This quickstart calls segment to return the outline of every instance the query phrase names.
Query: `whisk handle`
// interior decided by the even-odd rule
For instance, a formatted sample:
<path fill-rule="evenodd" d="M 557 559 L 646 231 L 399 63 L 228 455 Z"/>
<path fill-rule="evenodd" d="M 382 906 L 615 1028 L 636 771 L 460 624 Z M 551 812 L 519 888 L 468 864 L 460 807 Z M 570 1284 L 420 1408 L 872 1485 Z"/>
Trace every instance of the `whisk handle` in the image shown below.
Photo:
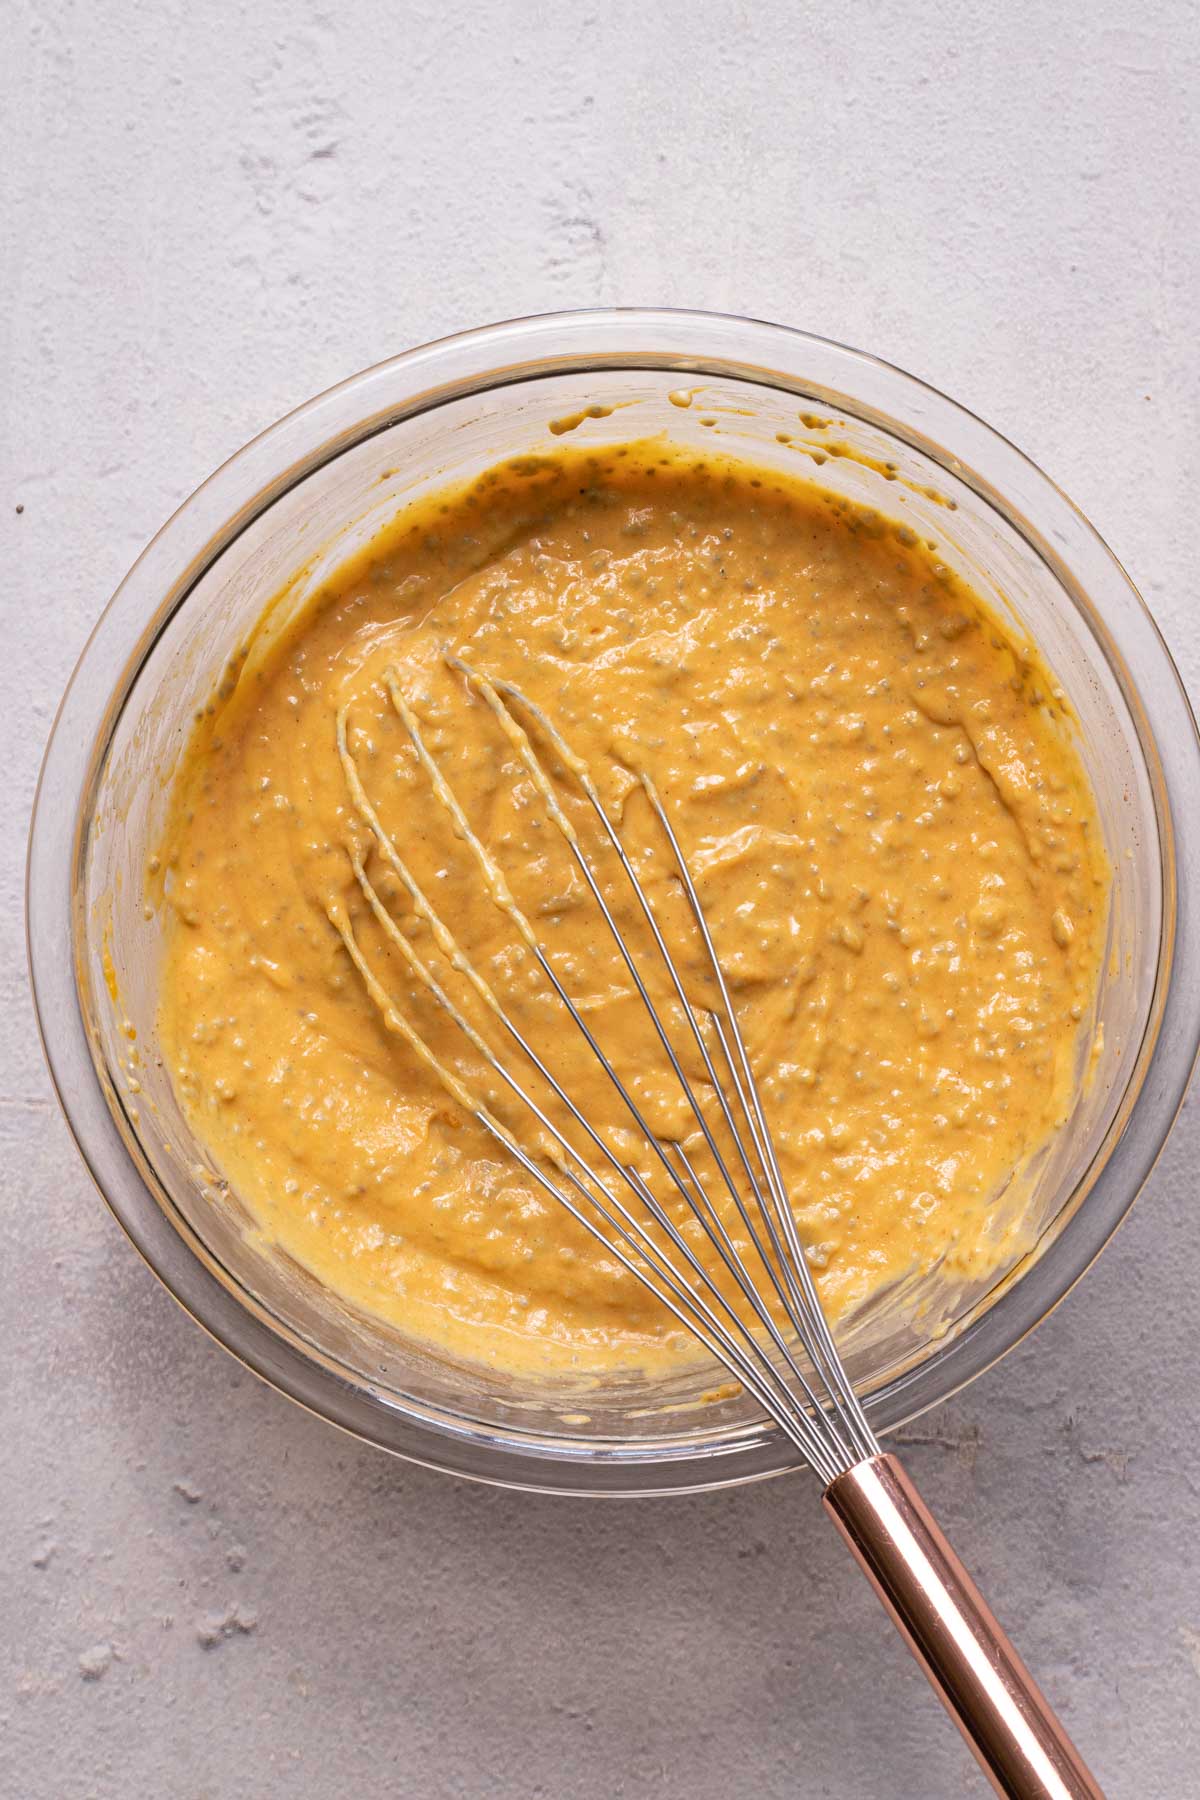
<path fill-rule="evenodd" d="M 824 1504 L 997 1792 L 1011 1800 L 1103 1800 L 1102 1792 L 896 1457 L 881 1453 L 836 1478 L 824 1494 Z"/>

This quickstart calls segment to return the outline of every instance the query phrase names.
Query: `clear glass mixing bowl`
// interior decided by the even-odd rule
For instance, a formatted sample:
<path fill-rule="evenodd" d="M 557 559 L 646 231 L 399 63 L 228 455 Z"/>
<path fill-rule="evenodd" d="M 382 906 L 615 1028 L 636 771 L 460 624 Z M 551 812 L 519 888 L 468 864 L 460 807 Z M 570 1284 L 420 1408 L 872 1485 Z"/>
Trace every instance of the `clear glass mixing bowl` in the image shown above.
<path fill-rule="evenodd" d="M 341 1303 L 261 1237 L 182 1119 L 156 1046 L 157 923 L 143 916 L 143 870 L 164 818 L 169 774 L 196 712 L 265 602 L 290 583 L 297 599 L 409 498 L 508 456 L 551 448 L 565 422 L 597 405 L 614 409 L 574 427 L 592 444 L 661 432 L 676 442 L 734 452 L 814 478 L 908 523 L 979 589 L 1015 632 L 1036 640 L 1075 708 L 1079 747 L 1097 796 L 1115 880 L 1110 949 L 1098 1004 L 1104 1043 L 1067 1127 L 1021 1179 L 1029 1226 L 1024 1254 L 982 1290 L 914 1289 L 882 1296 L 849 1325 L 843 1349 L 880 1432 L 946 1398 L 1011 1347 L 1063 1297 L 1121 1221 L 1158 1154 L 1186 1088 L 1200 1027 L 1196 862 L 1200 831 L 1200 759 L 1191 711 L 1169 655 L 1130 581 L 1086 520 L 1030 461 L 978 420 L 920 382 L 862 353 L 781 327 L 729 317 L 670 311 L 599 311 L 517 320 L 428 345 L 364 372 L 304 406 L 244 448 L 186 502 L 137 561 L 100 620 L 65 695 L 46 754 L 31 834 L 27 924 L 35 995 L 48 1061 L 80 1152 L 128 1236 L 181 1304 L 247 1366 L 314 1411 L 384 1448 L 453 1472 L 529 1488 L 611 1493 L 680 1490 L 762 1477 L 793 1464 L 786 1441 L 739 1396 L 706 1403 L 712 1369 L 684 1371 L 670 1381 L 513 1377 L 447 1358 Z"/>

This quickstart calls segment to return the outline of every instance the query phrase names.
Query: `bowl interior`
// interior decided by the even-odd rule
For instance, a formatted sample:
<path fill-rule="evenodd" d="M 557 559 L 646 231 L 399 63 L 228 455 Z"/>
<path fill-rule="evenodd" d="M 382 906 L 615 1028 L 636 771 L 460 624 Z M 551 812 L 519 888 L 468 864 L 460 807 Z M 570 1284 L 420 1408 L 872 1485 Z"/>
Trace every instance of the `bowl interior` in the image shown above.
<path fill-rule="evenodd" d="M 754 1450 L 786 1462 L 774 1435 L 742 1396 L 713 1401 L 711 1364 L 650 1383 L 635 1372 L 609 1377 L 514 1377 L 445 1356 L 337 1300 L 264 1238 L 181 1117 L 157 1044 L 158 922 L 144 913 L 144 869 L 163 829 L 172 770 L 223 669 L 277 592 L 299 607 L 325 574 L 414 497 L 513 455 L 552 450 L 562 426 L 594 406 L 614 409 L 570 427 L 594 445 L 657 434 L 707 453 L 718 450 L 807 477 L 906 523 L 974 586 L 1014 637 L 1034 640 L 1072 704 L 1078 749 L 1096 795 L 1114 882 L 1107 957 L 1097 1002 L 1099 1048 L 1082 1067 L 1069 1125 L 1013 1180 L 1007 1200 L 1026 1225 L 1011 1263 L 975 1290 L 936 1274 L 875 1297 L 840 1333 L 846 1362 L 881 1426 L 894 1422 L 905 1379 L 980 1318 L 1009 1284 L 1026 1279 L 1089 1192 L 1134 1097 L 1131 1085 L 1152 1015 L 1164 935 L 1163 857 L 1144 719 L 1114 643 L 1070 571 L 1027 531 L 1016 507 L 909 428 L 825 390 L 734 373 L 693 375 L 682 392 L 680 370 L 643 363 L 497 378 L 456 395 L 439 395 L 365 423 L 245 519 L 156 619 L 91 775 L 73 912 L 76 975 L 85 1026 L 113 1116 L 158 1205 L 217 1279 L 286 1342 L 400 1421 L 415 1419 L 450 1437 L 626 1466 Z"/>

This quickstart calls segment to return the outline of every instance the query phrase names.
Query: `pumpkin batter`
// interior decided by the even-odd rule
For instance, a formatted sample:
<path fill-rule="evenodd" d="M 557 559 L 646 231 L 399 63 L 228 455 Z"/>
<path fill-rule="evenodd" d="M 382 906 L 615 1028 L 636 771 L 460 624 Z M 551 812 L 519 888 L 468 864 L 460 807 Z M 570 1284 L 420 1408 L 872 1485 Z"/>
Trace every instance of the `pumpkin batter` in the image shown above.
<path fill-rule="evenodd" d="M 1107 913 L 1109 879 L 1096 814 L 1052 680 L 912 534 L 821 489 L 717 458 L 690 459 L 653 443 L 519 460 L 406 511 L 288 621 L 271 608 L 196 729 L 179 774 L 156 898 L 170 910 L 159 1027 L 181 1105 L 215 1163 L 275 1240 L 337 1292 L 432 1343 L 502 1366 L 602 1368 L 694 1353 L 666 1313 L 457 1104 L 380 1010 L 384 993 L 461 1082 L 532 1143 L 528 1118 L 421 986 L 368 902 L 373 892 L 483 1034 L 534 1088 L 538 1083 L 468 984 L 450 971 L 370 824 L 370 812 L 510 1014 L 625 1162 L 634 1162 L 681 1221 L 687 1214 L 440 804 L 400 714 L 406 708 L 621 1077 L 660 1133 L 712 1170 L 605 926 L 511 741 L 446 652 L 522 688 L 591 768 L 701 1001 L 706 970 L 638 775 L 651 774 L 687 854 L 730 983 L 821 1297 L 835 1319 L 890 1283 L 935 1267 L 983 1273 L 999 1257 L 1004 1185 L 1067 1116 L 1080 1074 Z M 561 804 L 592 848 L 600 839 L 577 784 L 525 714 Z M 615 859 L 596 851 L 604 885 L 624 923 L 636 915 Z M 378 982 L 374 1000 L 347 953 L 347 933 Z M 681 1025 L 664 977 L 652 973 L 654 998 Z"/>

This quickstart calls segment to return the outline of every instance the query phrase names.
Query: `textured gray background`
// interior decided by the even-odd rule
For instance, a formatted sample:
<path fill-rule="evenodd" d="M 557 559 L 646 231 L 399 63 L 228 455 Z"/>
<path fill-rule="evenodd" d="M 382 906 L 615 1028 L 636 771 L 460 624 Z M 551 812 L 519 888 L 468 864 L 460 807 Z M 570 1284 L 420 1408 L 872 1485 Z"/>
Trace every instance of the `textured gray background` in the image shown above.
<path fill-rule="evenodd" d="M 803 1479 L 717 1497 L 617 1505 L 528 1499 L 456 1485 L 358 1447 L 243 1375 L 156 1288 L 89 1187 L 49 1095 L 27 1002 L 20 917 L 23 840 L 38 762 L 56 698 L 103 601 L 158 523 L 217 462 L 284 410 L 361 365 L 445 331 L 513 313 L 597 302 L 674 302 L 774 316 L 872 349 L 944 387 L 1025 446 L 1092 515 L 1141 586 L 1200 695 L 1196 533 L 1198 26 L 1191 0 L 1125 5 L 820 4 L 427 5 L 280 0 L 189 6 L 17 0 L 6 10 L 3 142 L 0 760 L 0 1109 L 2 1394 L 0 1500 L 0 1792 L 23 1799 L 259 1796 L 859 1796 L 979 1795 L 984 1788 L 826 1526 Z M 967 1395 L 910 1431 L 912 1467 L 1116 1796 L 1200 1794 L 1200 1468 L 1194 1277 L 1198 1098 L 1122 1237 L 1056 1318 Z"/>

